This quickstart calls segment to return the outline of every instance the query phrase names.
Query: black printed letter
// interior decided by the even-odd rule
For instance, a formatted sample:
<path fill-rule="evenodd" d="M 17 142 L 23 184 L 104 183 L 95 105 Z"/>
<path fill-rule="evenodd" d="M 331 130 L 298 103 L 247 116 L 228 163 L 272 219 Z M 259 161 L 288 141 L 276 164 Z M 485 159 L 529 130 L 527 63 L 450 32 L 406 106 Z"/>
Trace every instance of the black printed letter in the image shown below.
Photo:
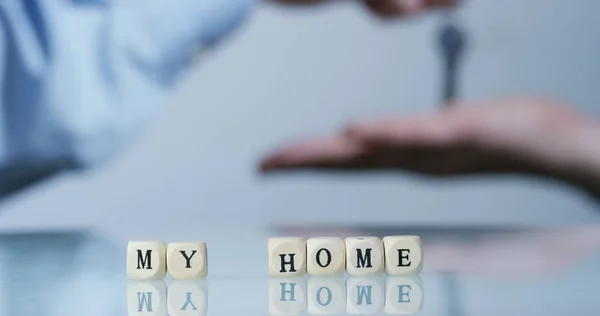
<path fill-rule="evenodd" d="M 287 272 L 285 268 L 285 265 L 289 264 L 290 265 L 290 269 L 289 272 L 296 272 L 294 262 L 294 258 L 295 254 L 288 254 L 290 258 L 290 261 L 285 262 L 285 254 L 280 254 L 281 264 L 281 268 L 280 272 L 282 273 Z"/>
<path fill-rule="evenodd" d="M 192 258 L 195 254 L 198 251 L 194 250 L 193 250 L 191 255 L 189 257 L 187 256 L 185 251 L 183 250 L 181 250 L 180 253 L 182 254 L 186 261 L 186 268 L 191 268 L 190 262 Z"/>
<path fill-rule="evenodd" d="M 327 267 L 331 262 L 332 259 L 331 254 L 329 250 L 325 248 L 321 248 L 316 254 L 316 260 L 318 265 L 323 268 Z M 327 259 L 326 264 L 322 264 L 321 261 L 321 254 L 324 250 L 325 251 L 327 256 Z"/>
<path fill-rule="evenodd" d="M 151 256 L 152 250 L 147 250 L 145 256 L 146 257 L 143 257 L 142 252 L 142 250 L 137 250 L 138 256 L 138 264 L 137 269 L 152 269 L 151 262 Z M 147 263 L 147 267 L 146 265 Z"/>
<path fill-rule="evenodd" d="M 371 259 L 371 248 L 367 248 L 364 257 L 361 249 L 356 249 L 357 253 L 357 268 L 365 267 L 372 268 Z"/>
<path fill-rule="evenodd" d="M 397 249 L 398 251 L 399 258 L 398 263 L 398 267 L 407 267 L 411 265 L 411 261 L 407 261 L 405 265 L 405 263 L 403 263 L 403 259 L 409 259 L 410 249 Z M 405 252 L 406 252 L 406 254 L 402 254 Z"/>

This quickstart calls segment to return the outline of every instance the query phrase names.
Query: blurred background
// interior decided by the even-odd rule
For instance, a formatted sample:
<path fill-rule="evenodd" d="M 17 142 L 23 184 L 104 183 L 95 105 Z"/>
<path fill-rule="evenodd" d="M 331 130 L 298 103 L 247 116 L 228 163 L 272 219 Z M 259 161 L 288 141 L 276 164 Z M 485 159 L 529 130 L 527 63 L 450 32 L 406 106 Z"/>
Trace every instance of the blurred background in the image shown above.
<path fill-rule="evenodd" d="M 266 238 L 274 235 L 337 236 L 412 234 L 422 235 L 427 254 L 424 279 L 428 298 L 424 315 L 470 315 L 474 314 L 561 315 L 569 312 L 581 315 L 597 315 L 600 305 L 594 295 L 599 287 L 600 207 L 586 195 L 566 185 L 531 178 L 507 176 L 490 178 L 441 180 L 394 174 L 300 174 L 263 177 L 257 171 L 257 164 L 266 152 L 299 135 L 329 133 L 354 118 L 392 114 L 398 115 L 439 110 L 442 85 L 442 61 L 437 41 L 442 14 L 429 14 L 417 18 L 386 23 L 371 15 L 360 4 L 341 4 L 296 10 L 260 4 L 246 24 L 219 46 L 199 57 L 199 63 L 189 72 L 162 113 L 137 142 L 109 164 L 92 172 L 59 176 L 0 202 L 0 303 L 0 314 L 39 315 L 38 307 L 54 301 L 47 315 L 66 315 L 63 311 L 79 312 L 84 305 L 101 297 L 105 308 L 96 312 L 97 316 L 124 310 L 124 282 L 124 251 L 127 239 L 206 240 L 211 254 L 212 298 L 223 306 L 224 316 L 236 312 L 266 312 L 267 283 L 253 277 L 266 275 Z M 470 100 L 523 95 L 542 95 L 562 99 L 587 115 L 600 114 L 600 72 L 598 35 L 600 2 L 595 0 L 564 1 L 560 0 L 466 0 L 456 13 L 468 36 L 468 47 L 460 68 L 459 97 Z M 228 293 L 242 275 L 249 278 L 243 283 L 260 289 L 249 294 L 241 304 L 230 304 Z M 44 293 L 37 305 L 29 303 L 32 288 Z M 557 229 L 531 230 L 520 226 L 561 227 Z"/>
<path fill-rule="evenodd" d="M 106 167 L 87 174 L 61 176 L 0 203 L 0 231 L 61 229 L 75 227 L 94 227 L 120 238 L 131 239 L 158 236 L 167 231 L 236 225 L 255 228 L 278 224 L 318 224 L 360 223 L 374 226 L 383 223 L 465 225 L 544 225 L 600 223 L 597 205 L 568 186 L 525 178 L 508 177 L 442 181 L 395 175 L 322 175 L 308 174 L 262 178 L 257 172 L 257 162 L 265 152 L 295 136 L 332 131 L 353 118 L 391 113 L 401 114 L 429 111 L 439 106 L 441 57 L 435 40 L 441 16 L 436 14 L 387 24 L 367 13 L 360 5 L 341 5 L 295 10 L 261 4 L 244 26 L 215 50 L 205 54 L 177 90 L 163 116 L 147 129 L 141 140 Z M 560 98 L 592 116 L 599 113 L 600 83 L 600 44 L 594 31 L 599 25 L 600 1 L 580 0 L 577 5 L 559 0 L 534 1 L 512 0 L 468 0 L 458 12 L 470 40 L 460 74 L 460 97 L 471 99 L 536 94 Z"/>

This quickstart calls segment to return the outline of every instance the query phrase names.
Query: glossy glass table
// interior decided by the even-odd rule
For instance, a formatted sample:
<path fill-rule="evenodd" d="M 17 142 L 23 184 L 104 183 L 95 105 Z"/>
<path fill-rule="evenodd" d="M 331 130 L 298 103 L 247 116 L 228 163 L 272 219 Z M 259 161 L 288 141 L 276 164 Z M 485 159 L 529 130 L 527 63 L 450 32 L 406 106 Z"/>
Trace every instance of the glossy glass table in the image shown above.
<path fill-rule="evenodd" d="M 82 315 L 215 315 L 325 315 L 329 314 L 410 315 L 600 315 L 600 228 L 582 227 L 549 229 L 481 227 L 310 227 L 279 226 L 269 228 L 237 230 L 236 236 L 224 235 L 222 230 L 198 233 L 190 240 L 200 240 L 200 235 L 208 238 L 209 276 L 205 281 L 175 281 L 168 279 L 149 282 L 128 281 L 125 276 L 125 257 L 126 241 L 112 240 L 90 230 L 0 234 L 0 315 L 42 315 L 59 316 Z M 383 236 L 396 234 L 418 234 L 424 239 L 425 269 L 418 277 L 393 277 L 357 278 L 353 277 L 321 278 L 271 279 L 267 277 L 266 238 L 274 235 L 317 236 Z"/>

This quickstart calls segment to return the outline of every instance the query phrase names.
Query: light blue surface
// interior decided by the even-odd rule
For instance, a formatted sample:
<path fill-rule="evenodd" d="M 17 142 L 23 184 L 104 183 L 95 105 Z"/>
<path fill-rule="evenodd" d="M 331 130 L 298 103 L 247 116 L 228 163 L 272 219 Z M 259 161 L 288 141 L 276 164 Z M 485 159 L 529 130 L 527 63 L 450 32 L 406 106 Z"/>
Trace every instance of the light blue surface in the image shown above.
<path fill-rule="evenodd" d="M 252 5 L 253 0 L 204 1 L 186 0 L 174 4 L 168 0 L 151 1 L 131 0 L 3 0 L 0 4 L 0 195 L 62 169 L 89 167 L 103 162 L 131 141 L 149 120 L 159 112 L 174 83 L 189 67 L 195 54 L 213 45 L 239 25 Z"/>
<path fill-rule="evenodd" d="M 182 293 L 190 293 L 200 315 L 224 316 L 229 315 L 269 316 L 269 303 L 276 303 L 279 311 L 298 311 L 305 315 L 317 314 L 314 304 L 318 290 L 324 286 L 331 290 L 332 297 L 339 298 L 335 304 L 345 305 L 344 311 L 355 311 L 363 286 L 372 286 L 370 297 L 372 304 L 366 307 L 368 292 L 361 297 L 364 303 L 360 310 L 372 312 L 376 315 L 386 315 L 385 304 L 395 297 L 394 286 L 409 284 L 423 296 L 422 310 L 417 315 L 435 316 L 508 315 L 526 316 L 599 315 L 600 303 L 596 295 L 600 289 L 599 252 L 586 257 L 573 267 L 540 277 L 460 274 L 452 276 L 424 271 L 419 277 L 397 279 L 387 276 L 371 278 L 321 278 L 271 279 L 267 278 L 266 231 L 243 232 L 247 242 L 243 248 L 232 238 L 223 235 L 223 230 L 212 230 L 196 235 L 221 242 L 209 243 L 211 271 L 205 281 L 191 282 L 171 280 L 168 276 L 163 280 L 150 282 L 128 281 L 125 274 L 125 255 L 126 241 L 109 241 L 101 235 L 81 231 L 0 235 L 0 315 L 92 316 L 119 315 L 137 316 L 148 315 L 165 316 L 164 313 L 138 313 L 137 292 L 144 293 L 153 292 L 153 303 L 158 309 L 186 301 Z M 281 302 L 281 283 L 287 283 L 285 290 L 290 290 L 290 283 L 296 283 L 295 302 Z M 242 258 L 250 264 L 241 265 L 239 260 L 234 263 L 226 258 Z M 246 251 L 236 256 L 232 248 Z M 288 300 L 289 293 L 283 293 Z"/>

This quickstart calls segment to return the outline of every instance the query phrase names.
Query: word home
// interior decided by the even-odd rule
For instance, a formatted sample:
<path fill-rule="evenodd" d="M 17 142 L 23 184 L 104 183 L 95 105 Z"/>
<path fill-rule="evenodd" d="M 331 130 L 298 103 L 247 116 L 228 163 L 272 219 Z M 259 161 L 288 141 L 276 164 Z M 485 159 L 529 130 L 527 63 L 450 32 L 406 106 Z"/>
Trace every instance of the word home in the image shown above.
<path fill-rule="evenodd" d="M 205 242 L 186 242 L 170 243 L 167 245 L 161 241 L 129 241 L 127 251 L 127 277 L 131 280 L 153 280 L 162 279 L 166 276 L 167 272 L 172 279 L 201 279 L 206 277 L 208 272 L 207 253 L 207 247 Z"/>
<path fill-rule="evenodd" d="M 384 274 L 399 276 L 417 275 L 422 270 L 423 254 L 421 240 L 419 236 L 387 236 L 382 239 L 375 237 L 349 237 L 344 240 L 340 238 L 328 237 L 310 238 L 306 240 L 298 237 L 268 238 L 269 272 L 270 277 L 295 277 L 307 274 L 314 276 L 334 276 L 346 273 L 352 276 L 374 276 Z"/>
<path fill-rule="evenodd" d="M 312 315 L 330 315 L 347 313 L 355 315 L 374 314 L 381 313 L 403 315 L 417 314 L 422 310 L 424 293 L 421 280 L 418 276 L 404 276 L 350 277 L 345 281 L 343 276 L 331 277 L 309 277 L 307 281 L 304 277 L 274 278 L 269 279 L 269 315 L 301 315 L 307 312 Z"/>

